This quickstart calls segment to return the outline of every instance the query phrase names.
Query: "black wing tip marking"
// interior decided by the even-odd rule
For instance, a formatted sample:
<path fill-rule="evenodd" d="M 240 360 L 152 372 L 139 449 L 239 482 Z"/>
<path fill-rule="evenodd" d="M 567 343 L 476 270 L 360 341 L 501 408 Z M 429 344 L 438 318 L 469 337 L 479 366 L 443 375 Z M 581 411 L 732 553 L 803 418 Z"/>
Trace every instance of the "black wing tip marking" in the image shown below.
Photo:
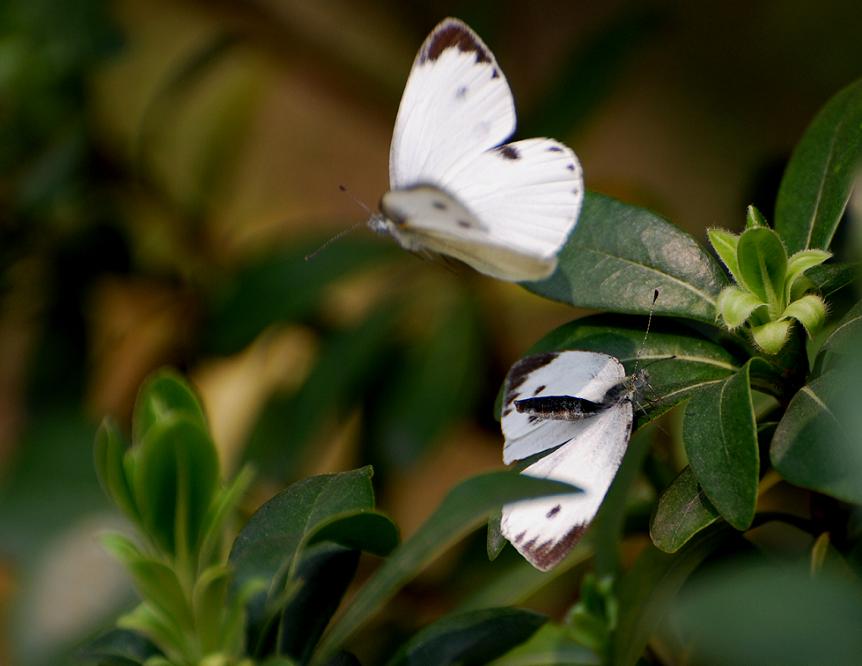
<path fill-rule="evenodd" d="M 460 52 L 469 53 L 475 53 L 476 63 L 493 63 L 494 59 L 492 54 L 472 29 L 467 26 L 464 22 L 454 18 L 447 18 L 437 25 L 429 35 L 419 53 L 419 63 L 436 61 L 444 51 L 450 48 L 457 48 Z"/>
<path fill-rule="evenodd" d="M 536 537 L 522 546 L 524 554 L 536 567 L 543 571 L 550 570 L 562 561 L 580 540 L 590 523 L 582 523 L 575 526 L 558 541 L 546 541 L 536 545 Z M 554 512 L 554 508 L 548 513 Z M 553 517 L 548 514 L 548 518 Z"/>
<path fill-rule="evenodd" d="M 527 378 L 531 374 L 541 368 L 550 363 L 559 356 L 559 352 L 547 352 L 528 356 L 520 360 L 513 365 L 509 372 L 506 381 L 505 394 L 505 405 L 512 405 L 519 396 L 515 391 Z"/>

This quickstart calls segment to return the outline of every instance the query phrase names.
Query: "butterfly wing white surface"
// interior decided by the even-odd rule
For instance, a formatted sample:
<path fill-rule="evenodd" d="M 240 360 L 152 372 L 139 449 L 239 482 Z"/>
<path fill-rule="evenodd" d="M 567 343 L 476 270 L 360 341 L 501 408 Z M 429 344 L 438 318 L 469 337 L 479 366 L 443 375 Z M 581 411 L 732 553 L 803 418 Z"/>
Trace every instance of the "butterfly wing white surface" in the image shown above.
<path fill-rule="evenodd" d="M 390 189 L 396 190 L 424 183 L 440 184 L 439 179 L 442 174 L 458 172 L 462 163 L 503 142 L 514 132 L 516 120 L 514 102 L 510 88 L 493 55 L 481 39 L 465 23 L 448 17 L 434 28 L 420 48 L 412 67 L 402 98 L 395 124 L 390 152 Z"/>
<path fill-rule="evenodd" d="M 434 184 L 389 191 L 382 199 L 381 208 L 389 219 L 396 220 L 397 234 L 403 245 L 424 246 L 433 251 L 452 255 L 482 272 L 501 279 L 515 281 L 533 281 L 548 277 L 556 268 L 556 256 L 575 224 L 583 201 L 583 184 L 581 167 L 574 153 L 566 146 L 553 140 L 536 138 L 515 142 L 480 153 L 457 169 L 434 178 Z M 458 209 L 439 197 L 432 201 L 427 200 L 434 189 L 445 192 L 449 199 L 459 202 Z M 428 210 L 432 202 L 440 210 Z"/>
<path fill-rule="evenodd" d="M 623 401 L 595 415 L 579 421 L 544 419 L 518 412 L 514 404 L 516 400 L 544 396 L 573 396 L 599 402 L 607 391 L 625 379 L 625 370 L 618 360 L 606 354 L 581 351 L 565 351 L 532 355 L 522 359 L 513 366 L 506 378 L 501 428 L 505 436 L 504 462 L 508 463 L 559 447 L 524 469 L 524 474 L 568 482 L 582 489 L 582 493 L 514 503 L 504 506 L 501 524 L 502 533 L 528 561 L 541 570 L 549 570 L 565 557 L 593 519 L 621 462 L 631 432 L 633 413 L 631 402 Z"/>
<path fill-rule="evenodd" d="M 523 470 L 526 475 L 568 482 L 582 489 L 581 493 L 544 499 L 529 500 L 504 506 L 501 523 L 501 532 L 533 566 L 543 571 L 551 569 L 563 559 L 576 544 L 595 516 L 620 465 L 630 437 L 633 418 L 632 402 L 625 401 L 584 421 L 586 428 L 566 444 Z"/>
<path fill-rule="evenodd" d="M 505 379 L 501 425 L 505 440 L 503 455 L 504 464 L 508 464 L 556 447 L 590 430 L 595 417 L 576 422 L 536 418 L 517 411 L 513 402 L 524 398 L 567 395 L 598 402 L 608 389 L 624 379 L 625 371 L 621 363 L 615 358 L 605 354 L 582 351 L 565 351 L 538 354 L 525 357 L 513 365 Z"/>

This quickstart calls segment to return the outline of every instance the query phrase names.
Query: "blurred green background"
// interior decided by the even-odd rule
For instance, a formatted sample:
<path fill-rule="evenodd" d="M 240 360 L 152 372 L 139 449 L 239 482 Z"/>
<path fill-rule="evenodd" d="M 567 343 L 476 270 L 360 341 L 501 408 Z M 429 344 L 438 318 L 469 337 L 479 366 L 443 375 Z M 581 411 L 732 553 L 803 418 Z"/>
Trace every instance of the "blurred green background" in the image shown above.
<path fill-rule="evenodd" d="M 361 229 L 305 262 L 304 255 L 366 214 L 337 190 L 340 183 L 372 207 L 387 187 L 388 147 L 400 95 L 416 50 L 428 31 L 447 14 L 466 19 L 493 49 L 513 89 L 520 118 L 518 136 L 550 135 L 569 143 L 582 160 L 587 187 L 657 211 L 702 240 L 706 226 L 742 227 L 745 205 L 755 203 L 770 219 L 778 178 L 793 145 L 820 105 L 860 73 L 862 17 L 857 0 L 730 2 L 451 2 L 230 0 L 4 0 L 0 5 L 0 664 L 55 664 L 133 598 L 124 576 L 98 545 L 98 532 L 121 524 L 103 499 L 92 468 L 91 444 L 97 422 L 108 412 L 126 424 L 137 387 L 150 370 L 169 363 L 186 372 L 203 396 L 227 475 L 242 461 L 254 462 L 259 474 L 249 510 L 285 484 L 307 475 L 374 463 L 380 504 L 409 535 L 457 480 L 500 464 L 500 435 L 491 408 L 507 367 L 543 333 L 579 314 L 512 286 L 416 258 Z M 394 605 L 420 624 L 456 602 L 487 570 L 481 535 L 416 581 Z M 572 600 L 572 587 L 542 602 L 553 612 Z"/>

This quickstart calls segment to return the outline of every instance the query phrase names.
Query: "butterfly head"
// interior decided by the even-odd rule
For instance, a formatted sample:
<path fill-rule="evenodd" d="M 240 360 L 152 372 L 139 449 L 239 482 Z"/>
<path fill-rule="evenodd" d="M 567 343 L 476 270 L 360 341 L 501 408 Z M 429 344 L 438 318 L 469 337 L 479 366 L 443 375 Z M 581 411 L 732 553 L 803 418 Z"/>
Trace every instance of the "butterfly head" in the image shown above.
<path fill-rule="evenodd" d="M 380 213 L 372 213 L 367 222 L 369 228 L 375 232 L 384 235 L 388 235 L 389 233 L 391 223 L 386 216 Z"/>

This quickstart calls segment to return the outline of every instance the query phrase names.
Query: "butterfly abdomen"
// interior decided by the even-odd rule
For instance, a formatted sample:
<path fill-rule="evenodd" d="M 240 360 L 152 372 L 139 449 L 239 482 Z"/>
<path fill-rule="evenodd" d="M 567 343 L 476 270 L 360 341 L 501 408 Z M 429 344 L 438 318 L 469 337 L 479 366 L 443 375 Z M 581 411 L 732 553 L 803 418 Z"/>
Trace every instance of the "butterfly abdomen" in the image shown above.
<path fill-rule="evenodd" d="M 539 419 L 573 421 L 579 421 L 593 416 L 606 408 L 604 404 L 597 403 L 584 398 L 569 396 L 543 396 L 518 400 L 514 403 L 517 411 Z"/>

